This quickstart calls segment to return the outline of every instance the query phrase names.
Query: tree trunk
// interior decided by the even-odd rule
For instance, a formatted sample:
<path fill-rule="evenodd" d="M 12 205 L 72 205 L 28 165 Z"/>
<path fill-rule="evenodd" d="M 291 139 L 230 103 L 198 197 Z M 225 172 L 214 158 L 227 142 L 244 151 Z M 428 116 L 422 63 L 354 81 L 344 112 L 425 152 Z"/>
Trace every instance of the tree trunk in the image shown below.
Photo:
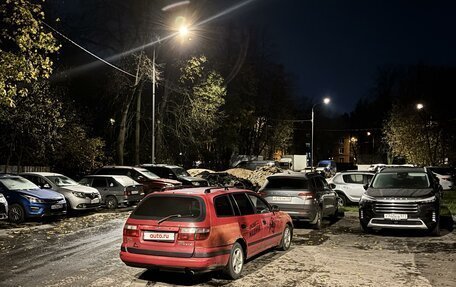
<path fill-rule="evenodd" d="M 131 95 L 127 98 L 122 109 L 121 115 L 121 119 L 118 137 L 117 140 L 117 164 L 119 165 L 123 165 L 124 163 L 124 150 L 126 134 L 127 126 L 127 122 L 129 110 L 129 108 L 131 104 L 137 89 L 138 85 L 135 85 Z"/>
<path fill-rule="evenodd" d="M 140 134 L 141 114 L 141 104 L 142 90 L 143 82 L 141 82 L 137 95 L 136 107 L 135 128 L 135 165 L 139 165 L 140 163 Z"/>

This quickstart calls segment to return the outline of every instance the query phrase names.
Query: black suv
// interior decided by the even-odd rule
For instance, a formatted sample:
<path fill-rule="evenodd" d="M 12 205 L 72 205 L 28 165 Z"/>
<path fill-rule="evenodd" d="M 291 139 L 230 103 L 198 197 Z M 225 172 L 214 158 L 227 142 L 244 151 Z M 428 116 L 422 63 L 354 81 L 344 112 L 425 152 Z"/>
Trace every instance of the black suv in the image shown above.
<path fill-rule="evenodd" d="M 441 186 L 430 171 L 423 168 L 385 168 L 376 174 L 370 183 L 365 186 L 366 191 L 362 196 L 359 203 L 359 218 L 362 229 L 366 232 L 370 232 L 374 228 L 417 229 L 429 230 L 433 236 L 440 236 L 439 220 Z"/>
<path fill-rule="evenodd" d="M 204 187 L 208 186 L 207 180 L 201 178 L 193 177 L 183 168 L 178 166 L 161 164 L 144 164 L 140 166 L 156 174 L 162 178 L 173 179 L 181 182 L 183 186 L 190 187 Z"/>

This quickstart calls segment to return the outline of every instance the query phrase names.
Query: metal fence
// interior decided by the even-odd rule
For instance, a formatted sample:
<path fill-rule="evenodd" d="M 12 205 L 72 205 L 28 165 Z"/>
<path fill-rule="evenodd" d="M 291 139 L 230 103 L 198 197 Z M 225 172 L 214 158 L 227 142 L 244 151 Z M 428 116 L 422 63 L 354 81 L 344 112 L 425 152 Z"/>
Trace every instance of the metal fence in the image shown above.
<path fill-rule="evenodd" d="M 46 166 L 12 166 L 0 165 L 0 172 L 16 174 L 22 172 L 48 172 L 50 171 L 50 167 Z"/>

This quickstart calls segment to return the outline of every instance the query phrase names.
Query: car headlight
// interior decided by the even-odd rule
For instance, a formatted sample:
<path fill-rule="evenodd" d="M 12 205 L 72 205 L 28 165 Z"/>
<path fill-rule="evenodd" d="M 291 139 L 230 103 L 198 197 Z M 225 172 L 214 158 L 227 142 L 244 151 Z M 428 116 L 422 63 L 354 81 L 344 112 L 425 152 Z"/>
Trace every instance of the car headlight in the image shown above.
<path fill-rule="evenodd" d="M 85 198 L 86 197 L 85 193 L 81 192 L 72 192 L 74 196 L 75 195 L 77 197 L 81 198 Z"/>
<path fill-rule="evenodd" d="M 365 193 L 361 196 L 360 201 L 360 203 L 365 202 L 371 202 L 377 200 L 374 197 L 370 196 Z"/>
<path fill-rule="evenodd" d="M 426 198 L 422 200 L 420 200 L 420 203 L 426 203 L 424 204 L 428 203 L 432 203 L 436 201 L 436 197 L 435 196 L 431 196 L 433 197 Z"/>
<path fill-rule="evenodd" d="M 46 202 L 36 197 L 31 196 L 27 195 L 21 195 L 25 198 L 31 203 L 43 203 Z"/>

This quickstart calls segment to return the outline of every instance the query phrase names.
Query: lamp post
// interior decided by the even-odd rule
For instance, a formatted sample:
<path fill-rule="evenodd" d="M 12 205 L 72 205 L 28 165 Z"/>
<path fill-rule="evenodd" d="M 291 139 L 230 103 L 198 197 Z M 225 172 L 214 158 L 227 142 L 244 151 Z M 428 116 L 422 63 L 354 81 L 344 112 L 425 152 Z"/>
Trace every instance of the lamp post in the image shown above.
<path fill-rule="evenodd" d="M 312 106 L 312 114 L 311 121 L 312 125 L 311 134 L 311 166 L 312 172 L 314 169 L 314 130 L 314 121 L 315 123 L 314 116 L 314 110 L 317 105 L 321 104 L 322 103 L 317 103 Z M 330 103 L 330 98 L 327 98 L 327 97 L 323 99 L 323 103 L 326 105 Z"/>
<path fill-rule="evenodd" d="M 154 164 L 155 162 L 155 107 L 156 75 L 156 70 L 155 66 L 156 60 L 156 52 L 155 45 L 153 49 L 152 68 L 152 121 L 152 136 L 151 141 L 152 139 L 151 148 L 151 163 Z M 181 25 L 178 30 L 178 35 L 182 37 L 186 37 L 187 36 L 189 32 L 189 28 L 185 25 Z"/>

